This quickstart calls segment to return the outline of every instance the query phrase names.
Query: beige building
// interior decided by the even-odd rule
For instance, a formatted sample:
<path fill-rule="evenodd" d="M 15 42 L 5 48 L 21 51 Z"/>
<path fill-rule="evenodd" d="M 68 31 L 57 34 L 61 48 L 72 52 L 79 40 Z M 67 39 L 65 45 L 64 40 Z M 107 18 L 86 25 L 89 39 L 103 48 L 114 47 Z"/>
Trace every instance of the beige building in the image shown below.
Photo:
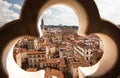
<path fill-rule="evenodd" d="M 16 53 L 14 53 L 14 57 L 16 62 L 19 67 L 22 67 L 22 60 L 20 52 Z"/>
<path fill-rule="evenodd" d="M 74 54 L 73 49 L 69 46 L 62 46 L 60 47 L 59 48 L 59 57 L 61 58 L 68 57 L 72 57 Z"/>
<path fill-rule="evenodd" d="M 37 49 L 38 42 L 37 39 L 31 37 L 29 38 L 28 39 L 28 49 Z"/>
<path fill-rule="evenodd" d="M 26 57 L 27 59 L 27 51 L 24 49 L 19 48 L 18 50 L 18 48 L 14 48 L 14 58 L 19 67 L 22 67 L 22 62 L 23 62 Z"/>
<path fill-rule="evenodd" d="M 84 58 L 84 59 L 88 61 L 91 60 L 91 59 L 93 55 L 94 50 L 95 52 L 95 48 L 92 46 L 84 46 L 77 44 L 78 45 L 73 45 L 74 51 L 74 53 L 76 53 L 80 56 Z"/>
<path fill-rule="evenodd" d="M 88 64 L 83 58 L 78 58 L 74 57 L 73 59 L 73 57 L 69 57 L 68 60 L 70 64 L 69 67 L 70 65 L 70 70 L 73 77 L 74 78 L 78 78 L 79 77 L 78 72 L 78 68 L 79 66 L 83 66 L 84 67 L 89 66 L 89 62 Z"/>
<path fill-rule="evenodd" d="M 46 52 L 45 51 L 41 52 L 35 51 L 29 51 L 27 55 L 28 55 L 28 63 L 30 68 L 43 68 L 44 67 L 44 63 L 46 56 Z"/>
<path fill-rule="evenodd" d="M 51 59 L 46 59 L 46 66 L 49 67 L 56 68 L 54 69 L 65 70 L 63 69 L 67 67 L 67 66 L 65 62 L 64 58 L 55 58 Z"/>

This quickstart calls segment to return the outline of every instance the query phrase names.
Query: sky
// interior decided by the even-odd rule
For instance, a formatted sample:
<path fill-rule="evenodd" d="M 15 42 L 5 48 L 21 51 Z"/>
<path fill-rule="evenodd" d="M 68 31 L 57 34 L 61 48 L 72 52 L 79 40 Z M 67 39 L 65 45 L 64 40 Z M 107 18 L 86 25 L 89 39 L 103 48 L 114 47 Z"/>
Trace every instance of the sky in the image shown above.
<path fill-rule="evenodd" d="M 42 16 L 41 16 L 44 20 L 46 25 L 47 24 L 53 24 L 57 25 L 55 24 L 70 25 L 78 25 L 78 20 L 76 15 L 72 9 L 67 6 L 61 5 L 62 6 L 58 5 L 53 5 L 55 6 L 52 6 L 45 10 Z M 6 23 L 19 18 L 20 14 L 21 8 L 24 2 L 24 0 L 0 0 L 0 27 L 4 25 Z M 99 10 L 99 11 L 101 18 L 103 18 L 107 20 L 112 22 L 113 23 L 118 25 L 119 23 L 120 25 L 120 1 L 118 0 L 95 0 L 95 2 Z M 64 18 L 64 19 L 62 18 L 63 16 Z"/>
<path fill-rule="evenodd" d="M 53 5 L 55 6 L 48 7 L 43 13 L 41 17 L 43 19 L 44 19 L 45 24 L 48 25 L 56 25 L 60 24 L 65 25 L 74 25 L 78 26 L 79 25 L 77 16 L 73 10 L 67 6 L 65 5 Z"/>

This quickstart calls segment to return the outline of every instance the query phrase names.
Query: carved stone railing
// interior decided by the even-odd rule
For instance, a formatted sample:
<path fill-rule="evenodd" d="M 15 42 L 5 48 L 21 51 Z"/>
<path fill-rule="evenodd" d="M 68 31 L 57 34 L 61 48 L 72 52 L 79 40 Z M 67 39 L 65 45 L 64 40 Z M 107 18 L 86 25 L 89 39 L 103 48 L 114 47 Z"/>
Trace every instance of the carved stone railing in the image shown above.
<path fill-rule="evenodd" d="M 15 63 L 13 60 L 12 51 L 13 47 L 19 38 L 20 38 L 27 35 L 31 36 L 38 37 L 40 36 L 39 31 L 38 23 L 38 19 L 41 15 L 45 9 L 53 5 L 58 4 L 64 4 L 70 7 L 74 10 L 78 17 L 80 23 L 79 27 L 78 32 L 79 35 L 86 36 L 94 33 L 95 34 L 99 36 L 102 40 L 104 45 L 104 52 L 103 56 L 99 62 L 93 66 L 89 67 L 80 67 L 78 68 L 79 72 L 79 77 L 82 78 L 88 77 L 91 78 L 115 78 L 119 75 L 120 67 L 120 28 L 109 22 L 101 19 L 94 1 L 92 0 L 25 0 L 25 2 L 22 8 L 21 15 L 19 19 L 8 23 L 1 27 L 0 30 L 0 77 L 3 78 L 20 78 L 33 78 L 42 77 L 43 74 L 40 75 L 41 71 L 32 73 L 29 72 L 29 73 L 17 68 Z"/>

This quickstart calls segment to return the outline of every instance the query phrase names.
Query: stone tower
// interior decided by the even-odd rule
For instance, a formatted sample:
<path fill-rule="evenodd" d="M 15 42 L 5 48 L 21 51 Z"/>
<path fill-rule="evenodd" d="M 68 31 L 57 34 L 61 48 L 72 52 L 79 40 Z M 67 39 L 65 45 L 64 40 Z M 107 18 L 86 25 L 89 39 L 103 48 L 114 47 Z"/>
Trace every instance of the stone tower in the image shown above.
<path fill-rule="evenodd" d="M 41 23 L 41 29 L 44 34 L 44 20 L 42 18 Z"/>

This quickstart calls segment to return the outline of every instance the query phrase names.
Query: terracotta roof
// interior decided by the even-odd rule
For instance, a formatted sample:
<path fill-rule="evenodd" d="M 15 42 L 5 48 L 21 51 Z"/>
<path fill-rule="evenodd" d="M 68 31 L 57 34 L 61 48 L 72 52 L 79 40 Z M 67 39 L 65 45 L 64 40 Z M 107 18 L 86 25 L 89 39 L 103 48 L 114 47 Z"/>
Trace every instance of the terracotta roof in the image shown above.
<path fill-rule="evenodd" d="M 47 68 L 45 74 L 45 78 L 51 78 L 52 76 L 56 76 L 58 78 L 64 78 L 64 76 L 62 72 L 63 71 L 61 71 L 54 69 Z"/>
<path fill-rule="evenodd" d="M 25 71 L 33 72 L 37 71 L 37 68 L 29 68 Z"/>

